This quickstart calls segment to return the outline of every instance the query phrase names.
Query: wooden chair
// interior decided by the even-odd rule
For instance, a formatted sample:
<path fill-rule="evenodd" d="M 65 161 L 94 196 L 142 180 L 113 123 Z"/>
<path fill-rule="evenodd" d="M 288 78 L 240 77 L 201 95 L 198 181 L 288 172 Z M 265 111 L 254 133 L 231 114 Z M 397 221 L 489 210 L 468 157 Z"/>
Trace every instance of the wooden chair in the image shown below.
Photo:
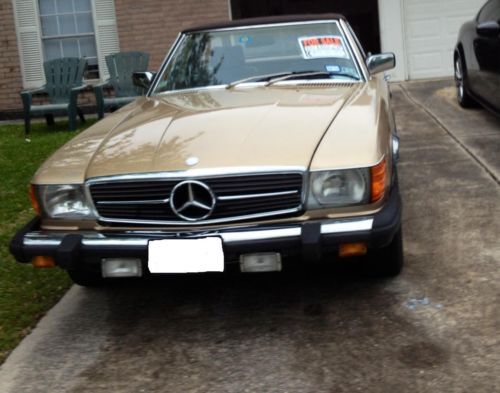
<path fill-rule="evenodd" d="M 94 86 L 94 90 L 96 98 L 98 117 L 103 118 L 105 110 L 109 108 L 116 109 L 133 101 L 136 97 L 145 93 L 145 89 L 139 87 L 133 84 L 132 77 L 133 72 L 140 71 L 146 71 L 149 63 L 149 53 L 136 52 L 121 52 L 106 56 L 106 62 L 110 77 L 107 81 L 101 84 Z M 104 87 L 112 87 L 114 93 L 114 97 L 104 97 Z"/>
<path fill-rule="evenodd" d="M 54 114 L 62 112 L 67 113 L 69 121 L 69 130 L 76 130 L 76 115 L 78 114 L 82 122 L 85 121 L 83 113 L 77 104 L 78 93 L 87 86 L 83 82 L 83 77 L 86 66 L 86 60 L 83 58 L 75 58 L 67 57 L 44 62 L 44 68 L 46 83 L 43 87 L 33 90 L 22 91 L 21 96 L 24 110 L 25 134 L 28 135 L 31 129 L 31 119 L 32 115 L 44 115 L 48 125 L 54 125 Z M 32 100 L 34 94 L 47 94 L 49 103 L 40 105 L 33 105 Z"/>

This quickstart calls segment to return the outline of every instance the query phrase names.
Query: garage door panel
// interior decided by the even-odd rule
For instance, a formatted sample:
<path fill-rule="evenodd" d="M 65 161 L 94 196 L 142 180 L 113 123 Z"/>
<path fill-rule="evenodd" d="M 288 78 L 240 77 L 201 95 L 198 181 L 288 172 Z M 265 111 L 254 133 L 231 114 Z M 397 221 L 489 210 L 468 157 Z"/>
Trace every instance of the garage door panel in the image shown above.
<path fill-rule="evenodd" d="M 466 21 L 472 19 L 468 15 L 460 14 L 461 15 L 448 16 L 445 20 L 444 28 L 447 35 L 450 36 L 456 41 L 456 40 L 458 36 L 458 32 L 465 20 Z"/>
<path fill-rule="evenodd" d="M 430 16 L 435 15 L 439 15 L 440 5 L 436 3 L 436 1 L 423 2 L 411 0 L 406 0 L 405 4 L 405 8 L 407 15 L 407 20 L 416 20 Z"/>
<path fill-rule="evenodd" d="M 443 68 L 447 66 L 450 61 L 446 53 L 438 52 L 427 52 L 429 53 L 415 54 L 408 60 L 413 64 L 413 68 L 409 71 L 413 74 L 412 79 L 420 79 L 431 78 L 440 73 Z"/>
<path fill-rule="evenodd" d="M 473 19 L 486 0 L 405 0 L 403 9 L 404 15 L 406 51 L 406 56 L 408 64 L 408 70 L 410 79 L 452 76 L 453 72 L 452 56 L 459 29 L 464 22 Z"/>
<path fill-rule="evenodd" d="M 440 18 L 428 20 L 420 20 L 410 21 L 408 25 L 409 34 L 410 34 L 413 40 L 418 40 L 423 38 L 426 39 L 431 38 L 435 36 L 440 33 Z"/>
<path fill-rule="evenodd" d="M 415 69 L 419 72 L 438 72 L 443 65 L 442 62 L 443 62 L 442 53 L 438 51 L 437 52 L 433 52 L 419 53 L 412 55 L 411 62 L 415 65 Z"/>

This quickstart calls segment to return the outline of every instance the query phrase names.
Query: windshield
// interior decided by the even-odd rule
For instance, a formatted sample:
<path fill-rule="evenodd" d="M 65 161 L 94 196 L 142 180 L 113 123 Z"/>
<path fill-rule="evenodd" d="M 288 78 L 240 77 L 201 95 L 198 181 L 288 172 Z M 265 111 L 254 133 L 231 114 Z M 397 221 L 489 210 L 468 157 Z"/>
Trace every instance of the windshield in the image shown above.
<path fill-rule="evenodd" d="M 301 76 L 300 72 L 317 73 L 322 78 L 352 80 L 361 78 L 346 41 L 337 22 L 320 22 L 316 23 L 255 27 L 253 28 L 190 33 L 184 36 L 176 48 L 158 81 L 153 94 L 169 91 L 229 84 L 249 78 L 253 81 L 266 80 L 265 76 L 293 73 L 297 73 L 296 78 L 307 79 L 319 76 Z"/>

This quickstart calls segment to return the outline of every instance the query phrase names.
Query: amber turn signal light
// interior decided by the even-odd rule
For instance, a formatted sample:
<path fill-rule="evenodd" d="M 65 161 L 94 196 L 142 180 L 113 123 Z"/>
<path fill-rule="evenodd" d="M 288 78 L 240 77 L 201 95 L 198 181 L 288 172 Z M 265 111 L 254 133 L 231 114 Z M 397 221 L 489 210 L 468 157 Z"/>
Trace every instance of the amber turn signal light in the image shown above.
<path fill-rule="evenodd" d="M 40 215 L 40 207 L 35 193 L 34 186 L 31 184 L 29 188 L 29 195 L 32 206 L 35 211 L 37 215 Z"/>
<path fill-rule="evenodd" d="M 375 166 L 370 168 L 371 172 L 371 201 L 372 203 L 376 202 L 380 200 L 384 197 L 386 184 L 387 170 L 387 165 L 385 159 Z"/>
<path fill-rule="evenodd" d="M 55 262 L 54 258 L 46 256 L 35 256 L 32 260 L 32 266 L 35 268 L 50 268 L 55 267 Z"/>
<path fill-rule="evenodd" d="M 342 258 L 360 256 L 366 255 L 367 253 L 367 248 L 366 244 L 362 243 L 348 243 L 346 244 L 341 244 L 339 248 L 339 256 Z"/>

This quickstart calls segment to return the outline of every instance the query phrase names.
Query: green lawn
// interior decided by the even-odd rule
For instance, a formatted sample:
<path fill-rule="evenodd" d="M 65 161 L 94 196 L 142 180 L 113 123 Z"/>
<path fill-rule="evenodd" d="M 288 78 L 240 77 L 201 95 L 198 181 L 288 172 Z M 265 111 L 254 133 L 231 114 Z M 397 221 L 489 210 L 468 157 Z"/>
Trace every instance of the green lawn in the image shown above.
<path fill-rule="evenodd" d="M 32 268 L 30 264 L 24 265 L 18 264 L 9 253 L 8 246 L 11 238 L 16 231 L 34 216 L 28 197 L 28 187 L 30 179 L 42 162 L 55 150 L 77 134 L 67 131 L 67 123 L 58 121 L 55 127 L 48 127 L 43 123 L 33 124 L 29 143 L 24 138 L 24 127 L 20 125 L 0 125 L 0 167 L 2 178 L 0 185 L 0 349 L 0 364 L 4 361 L 7 355 L 34 326 L 37 322 L 62 296 L 71 284 L 65 273 L 59 269 L 38 270 Z M 86 126 L 90 125 L 94 121 L 87 121 Z"/>

